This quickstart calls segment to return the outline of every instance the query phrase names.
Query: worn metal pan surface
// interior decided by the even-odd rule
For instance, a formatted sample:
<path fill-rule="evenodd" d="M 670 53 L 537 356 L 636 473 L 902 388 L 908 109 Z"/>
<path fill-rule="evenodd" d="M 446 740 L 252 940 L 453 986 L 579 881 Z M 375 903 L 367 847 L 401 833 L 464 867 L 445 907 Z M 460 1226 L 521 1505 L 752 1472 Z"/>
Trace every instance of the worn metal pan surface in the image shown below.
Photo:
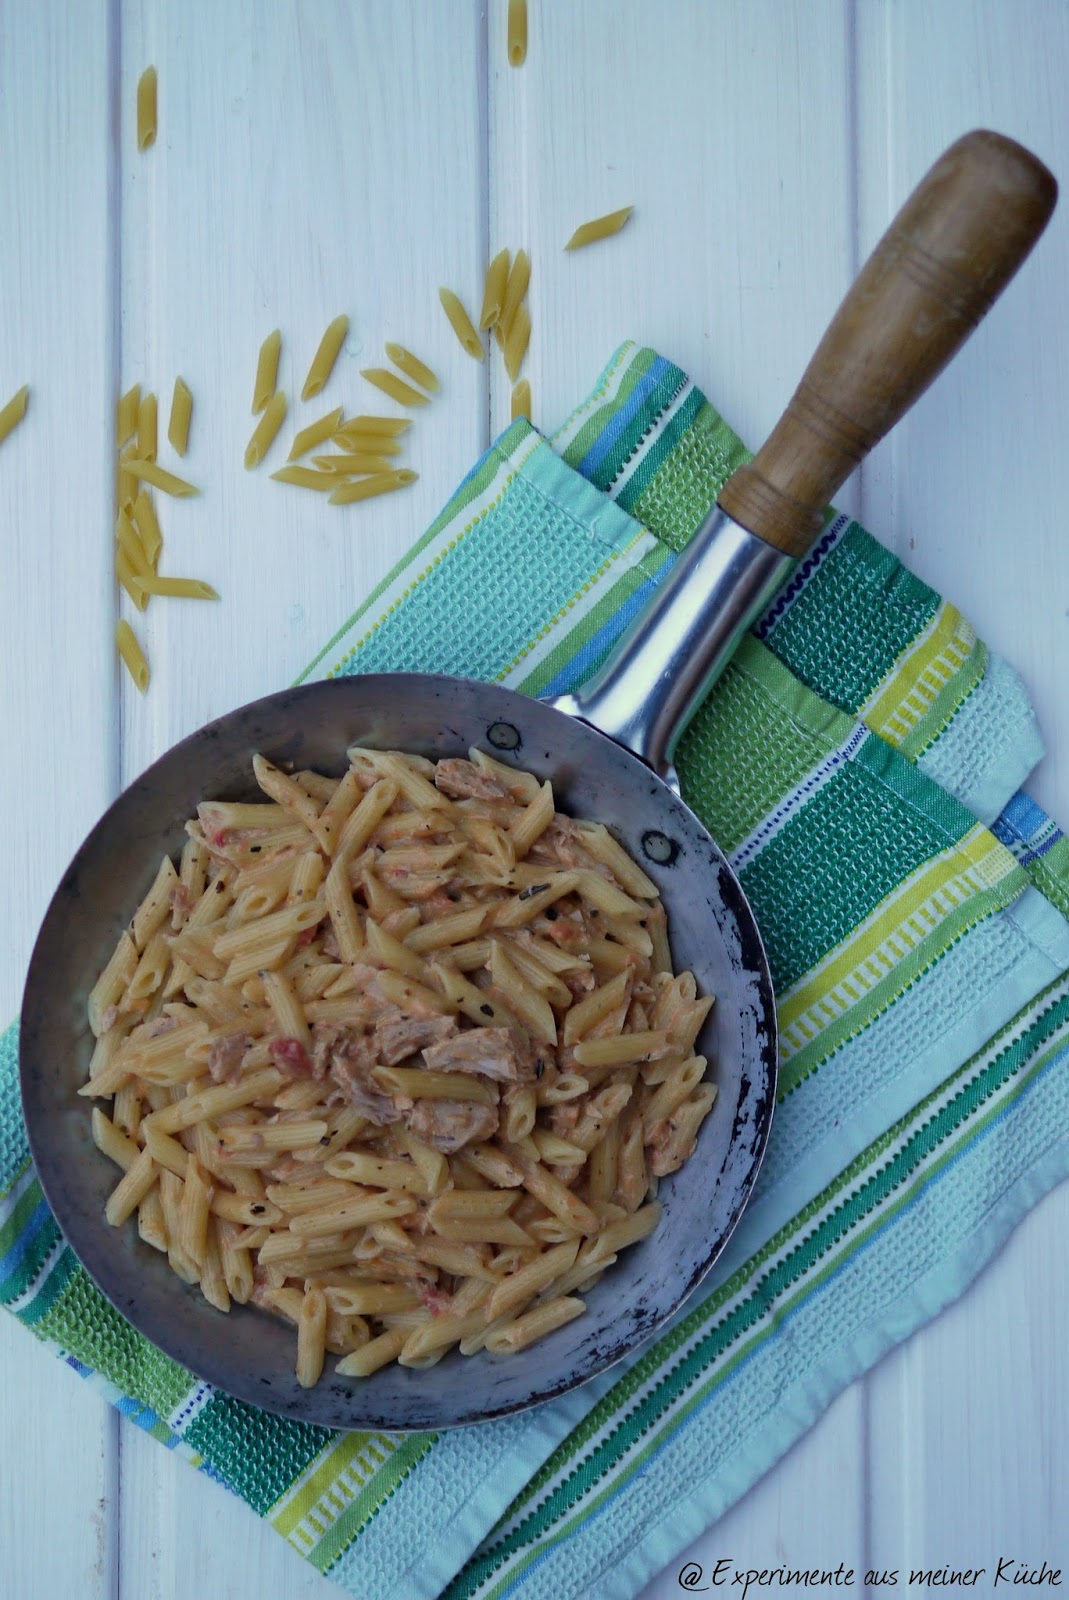
<path fill-rule="evenodd" d="M 551 706 L 499 687 L 433 675 L 372 675 L 342 679 L 273 695 L 219 719 L 169 751 L 120 797 L 84 842 L 52 899 L 31 962 L 22 1015 L 21 1080 L 32 1153 L 48 1200 L 73 1249 L 111 1301 L 151 1340 L 197 1374 L 239 1398 L 301 1420 L 333 1427 L 438 1428 L 496 1417 L 562 1394 L 631 1352 L 676 1310 L 719 1256 L 751 1193 L 768 1136 L 776 1088 L 775 1011 L 768 966 L 753 915 L 725 857 L 677 792 L 670 761 L 675 741 L 745 628 L 820 530 L 825 504 L 852 467 L 941 369 L 1026 255 L 1054 207 L 1054 181 L 1035 158 L 998 134 L 978 133 L 959 141 L 935 165 L 878 246 L 827 333 L 796 394 L 763 450 L 725 486 L 716 509 L 595 683 Z M 720 1093 L 691 1159 L 660 1187 L 663 1219 L 651 1238 L 626 1252 L 589 1295 L 587 1314 L 515 1357 L 449 1357 L 428 1370 L 387 1367 L 367 1381 L 339 1380 L 330 1369 L 311 1391 L 296 1385 L 292 1328 L 248 1306 L 215 1312 L 127 1227 L 110 1229 L 102 1216 L 115 1174 L 92 1146 L 88 1106 L 75 1092 L 85 1080 L 92 1044 L 85 1013 L 88 992 L 166 852 L 180 849 L 185 821 L 203 798 L 252 798 L 251 755 L 340 774 L 352 743 L 442 757 L 480 746 L 552 780 L 559 810 L 604 821 L 659 885 L 667 912 L 676 971 L 688 967 L 718 1000 L 698 1047 L 711 1060 Z"/>

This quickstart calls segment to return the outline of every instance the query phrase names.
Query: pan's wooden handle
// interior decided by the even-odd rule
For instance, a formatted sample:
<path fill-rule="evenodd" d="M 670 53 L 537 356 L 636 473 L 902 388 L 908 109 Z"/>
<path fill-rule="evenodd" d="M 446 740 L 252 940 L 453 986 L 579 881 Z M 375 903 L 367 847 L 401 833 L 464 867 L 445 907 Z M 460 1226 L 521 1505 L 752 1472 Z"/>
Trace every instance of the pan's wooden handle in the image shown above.
<path fill-rule="evenodd" d="M 941 156 L 906 202 L 864 266 L 824 336 L 783 416 L 752 462 L 738 469 L 721 491 L 718 503 L 734 520 L 790 556 L 802 556 L 820 532 L 826 505 L 844 480 L 929 385 L 983 317 L 1043 232 L 1057 199 L 1057 183 L 1047 168 L 1024 147 L 995 132 L 977 130 L 962 137 Z"/>

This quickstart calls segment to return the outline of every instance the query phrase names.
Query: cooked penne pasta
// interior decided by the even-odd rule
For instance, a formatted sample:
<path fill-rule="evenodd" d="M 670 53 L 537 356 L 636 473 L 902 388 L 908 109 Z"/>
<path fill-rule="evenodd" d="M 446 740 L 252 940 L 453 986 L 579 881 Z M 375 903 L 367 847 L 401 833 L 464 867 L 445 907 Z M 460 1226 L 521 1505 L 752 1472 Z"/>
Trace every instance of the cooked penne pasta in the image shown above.
<path fill-rule="evenodd" d="M 335 318 L 326 328 L 311 364 L 301 394 L 301 400 L 306 401 L 312 399 L 322 391 L 330 377 L 337 359 L 348 333 L 349 317 L 342 315 Z"/>
<path fill-rule="evenodd" d="M 175 381 L 172 397 L 168 427 L 168 439 L 178 455 L 183 457 L 187 454 L 192 413 L 192 393 L 185 381 L 179 376 Z"/>
<path fill-rule="evenodd" d="M 500 315 L 509 273 L 509 250 L 503 249 L 493 259 L 487 269 L 484 291 L 479 323 L 480 329 L 484 331 L 490 328 L 497 322 Z"/>
<path fill-rule="evenodd" d="M 585 1309 L 585 1302 L 578 1298 L 561 1296 L 536 1307 L 487 1338 L 486 1348 L 496 1354 L 516 1353 L 582 1314 Z"/>
<path fill-rule="evenodd" d="M 315 422 L 299 430 L 294 439 L 288 458 L 290 462 L 296 461 L 314 447 L 332 437 L 341 421 L 343 409 L 339 406 Z"/>
<path fill-rule="evenodd" d="M 286 416 L 287 406 L 285 392 L 275 390 L 266 402 L 259 422 L 253 432 L 245 451 L 244 462 L 246 469 L 251 470 L 261 463 L 274 441 Z"/>
<path fill-rule="evenodd" d="M 252 766 L 264 800 L 204 800 L 188 826 L 180 867 L 164 859 L 89 997 L 95 1044 L 83 1095 L 93 1100 L 92 1140 L 121 1171 L 106 1214 L 117 1225 L 135 1215 L 140 1236 L 216 1309 L 251 1302 L 295 1324 L 300 1381 L 315 1383 L 329 1354 L 343 1373 L 368 1376 L 388 1359 L 419 1370 L 447 1355 L 519 1350 L 582 1312 L 585 1291 L 657 1222 L 656 1184 L 689 1157 L 717 1092 L 693 1046 L 711 1005 L 691 975 L 654 967 L 654 940 L 668 944 L 654 884 L 601 825 L 558 817 L 550 784 L 481 752 L 440 760 L 353 745 L 341 780 L 305 769 L 292 774 L 257 754 Z M 120 560 L 147 559 L 139 525 L 120 522 Z"/>
<path fill-rule="evenodd" d="M 528 25 L 527 12 L 527 0 L 508 0 L 507 25 L 507 51 L 509 63 L 513 68 L 523 64 L 526 58 Z"/>
<path fill-rule="evenodd" d="M 634 206 L 628 206 L 621 209 L 581 224 L 575 231 L 565 246 L 565 250 L 571 250 L 583 247 L 616 234 L 622 229 L 634 210 Z"/>
<path fill-rule="evenodd" d="M 429 367 L 405 347 L 395 342 L 387 341 L 385 347 L 387 356 L 404 375 L 430 393 L 437 393 L 440 389 L 440 383 L 437 377 Z"/>
<path fill-rule="evenodd" d="M 482 342 L 472 323 L 470 318 L 461 301 L 454 291 L 444 286 L 439 288 L 439 298 L 448 319 L 461 345 L 468 354 L 477 360 L 483 361 L 484 353 Z"/>
<path fill-rule="evenodd" d="M 148 67 L 140 76 L 137 87 L 136 105 L 137 139 L 138 150 L 143 152 L 154 144 L 157 136 L 157 75 L 155 67 Z"/>

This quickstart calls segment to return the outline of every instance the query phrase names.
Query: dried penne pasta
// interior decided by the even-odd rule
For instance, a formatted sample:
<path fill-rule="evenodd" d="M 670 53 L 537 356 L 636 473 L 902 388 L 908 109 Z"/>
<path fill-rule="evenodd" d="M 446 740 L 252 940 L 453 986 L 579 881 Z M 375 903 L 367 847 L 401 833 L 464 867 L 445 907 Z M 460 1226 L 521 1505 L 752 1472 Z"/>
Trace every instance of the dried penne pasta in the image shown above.
<path fill-rule="evenodd" d="M 265 403 L 262 415 L 247 445 L 244 458 L 244 466 L 249 470 L 253 469 L 261 463 L 274 441 L 284 421 L 287 409 L 286 397 L 284 392 L 276 390 Z"/>
<path fill-rule="evenodd" d="M 348 333 L 349 319 L 345 314 L 335 318 L 326 328 L 308 371 L 301 393 L 301 400 L 306 401 L 318 395 L 326 385 Z"/>
<path fill-rule="evenodd" d="M 571 250 L 583 247 L 616 234 L 622 229 L 634 210 L 634 206 L 628 206 L 616 211 L 581 224 L 575 231 L 565 246 L 565 250 Z"/>
<path fill-rule="evenodd" d="M 118 622 L 115 632 L 116 644 L 120 655 L 139 691 L 143 693 L 147 690 L 150 676 L 148 663 L 141 648 L 128 622 L 123 619 Z"/>
<path fill-rule="evenodd" d="M 507 51 L 509 63 L 512 67 L 522 66 L 526 58 L 528 26 L 527 11 L 527 0 L 508 0 L 507 27 Z"/>
<path fill-rule="evenodd" d="M 361 437 L 382 437 L 388 439 L 394 439 L 411 427 L 411 419 L 364 414 L 350 419 L 338 430 L 336 437 L 345 440 L 354 435 Z"/>
<path fill-rule="evenodd" d="M 509 250 L 503 249 L 493 258 L 487 270 L 479 324 L 481 330 L 487 330 L 497 322 L 500 315 L 509 273 Z"/>
<path fill-rule="evenodd" d="M 149 570 L 155 573 L 162 546 L 162 537 L 151 499 L 146 491 L 142 489 L 137 494 L 130 514 L 135 525 Z"/>
<path fill-rule="evenodd" d="M 141 75 L 138 82 L 136 101 L 137 143 L 139 151 L 144 151 L 154 145 L 157 134 L 157 75 L 155 67 L 148 67 Z"/>
<path fill-rule="evenodd" d="M 502 341 L 508 336 L 519 308 L 526 294 L 529 285 L 531 268 L 530 258 L 527 252 L 521 249 L 516 253 L 510 270 L 500 313 L 494 331 L 501 336 Z"/>
<path fill-rule="evenodd" d="M 192 410 L 192 393 L 185 381 L 179 376 L 175 381 L 172 397 L 168 427 L 168 439 L 178 455 L 185 457 L 188 447 Z"/>
<path fill-rule="evenodd" d="M 477 360 L 483 361 L 484 353 L 482 342 L 472 323 L 470 318 L 458 296 L 450 289 L 444 286 L 439 288 L 439 298 L 448 319 L 461 345 L 468 354 Z"/>
<path fill-rule="evenodd" d="M 139 407 L 136 436 L 138 457 L 147 462 L 155 462 L 157 454 L 158 430 L 158 416 L 157 397 L 153 392 L 142 396 Z"/>
<path fill-rule="evenodd" d="M 24 384 L 15 394 L 0 410 L 0 444 L 4 441 L 25 416 L 28 404 L 29 386 Z"/>
<path fill-rule="evenodd" d="M 385 347 L 387 356 L 404 375 L 430 393 L 437 393 L 440 389 L 440 383 L 437 377 L 429 367 L 405 347 L 395 342 L 387 341 Z"/>
<path fill-rule="evenodd" d="M 521 417 L 531 420 L 532 401 L 530 380 L 522 378 L 512 389 L 510 419 L 514 421 Z"/>
<path fill-rule="evenodd" d="M 150 573 L 139 579 L 145 594 L 204 600 L 217 600 L 221 597 L 212 586 L 202 580 L 186 578 L 162 577 Z"/>
<path fill-rule="evenodd" d="M 418 475 L 409 468 L 377 474 L 362 479 L 343 482 L 333 489 L 329 497 L 330 503 L 339 505 L 352 503 L 395 491 L 416 481 Z"/>
<path fill-rule="evenodd" d="M 253 395 L 252 410 L 253 414 L 258 414 L 264 410 L 275 393 L 277 385 L 277 376 L 281 344 L 281 332 L 276 328 L 263 341 L 258 356 Z"/>
<path fill-rule="evenodd" d="M 193 485 L 157 465 L 156 462 L 135 458 L 124 462 L 124 470 L 134 479 L 148 483 L 166 493 L 175 497 L 190 497 L 198 495 L 200 491 Z"/>
<path fill-rule="evenodd" d="M 388 473 L 395 469 L 388 455 L 384 453 L 349 452 L 313 457 L 313 464 L 327 477 L 333 479 L 330 487 L 336 486 L 338 476 L 361 475 L 369 475 L 384 472 Z"/>
<path fill-rule="evenodd" d="M 290 462 L 296 461 L 317 445 L 331 438 L 341 421 L 343 409 L 339 406 L 315 422 L 299 430 L 294 439 L 288 458 Z"/>
<path fill-rule="evenodd" d="M 388 369 L 382 368 L 361 369 L 361 374 L 366 380 L 398 403 L 410 407 L 428 405 L 429 397 Z"/>
<path fill-rule="evenodd" d="M 529 343 L 531 328 L 530 314 L 525 303 L 521 303 L 518 307 L 507 332 L 504 337 L 503 355 L 506 371 L 510 379 L 515 383 Z"/>

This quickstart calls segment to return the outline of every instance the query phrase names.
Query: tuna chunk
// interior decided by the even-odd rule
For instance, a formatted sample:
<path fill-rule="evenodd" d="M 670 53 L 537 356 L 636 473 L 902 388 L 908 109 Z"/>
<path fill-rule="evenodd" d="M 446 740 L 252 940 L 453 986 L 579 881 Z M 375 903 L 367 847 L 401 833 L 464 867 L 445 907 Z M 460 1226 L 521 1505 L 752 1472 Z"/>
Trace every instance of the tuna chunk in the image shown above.
<path fill-rule="evenodd" d="M 380 1064 L 394 1066 L 408 1056 L 452 1038 L 457 1032 L 456 1020 L 450 1016 L 437 1016 L 425 1018 L 407 1018 L 398 1012 L 396 1019 L 382 1021 L 376 1026 L 374 1038 Z"/>
<path fill-rule="evenodd" d="M 468 1101 L 455 1101 L 440 1099 L 419 1099 L 407 1120 L 409 1129 L 418 1138 L 444 1154 L 451 1154 L 474 1141 L 482 1141 L 491 1137 L 498 1130 L 499 1116 L 497 1108 Z"/>
<path fill-rule="evenodd" d="M 537 1074 L 537 1054 L 530 1042 L 508 1027 L 490 1028 L 475 1027 L 423 1050 L 424 1060 L 428 1069 L 445 1072 L 453 1071 L 482 1076 L 504 1083 L 521 1083 L 533 1081 Z"/>
<path fill-rule="evenodd" d="M 240 1074 L 242 1061 L 248 1042 L 247 1034 L 240 1032 L 214 1041 L 210 1047 L 208 1059 L 208 1069 L 211 1077 L 215 1083 L 234 1082 Z"/>
<path fill-rule="evenodd" d="M 503 783 L 491 773 L 465 759 L 443 759 L 437 763 L 434 776 L 435 785 L 440 791 L 453 798 L 478 798 L 483 799 L 508 798 L 508 792 Z"/>
<path fill-rule="evenodd" d="M 370 1122 L 381 1127 L 400 1119 L 402 1108 L 407 1102 L 389 1095 L 374 1077 L 374 1067 L 380 1063 L 373 1038 L 350 1028 L 336 1028 L 326 1041 L 317 1038 L 315 1059 L 329 1060 L 329 1074 L 350 1105 Z"/>

